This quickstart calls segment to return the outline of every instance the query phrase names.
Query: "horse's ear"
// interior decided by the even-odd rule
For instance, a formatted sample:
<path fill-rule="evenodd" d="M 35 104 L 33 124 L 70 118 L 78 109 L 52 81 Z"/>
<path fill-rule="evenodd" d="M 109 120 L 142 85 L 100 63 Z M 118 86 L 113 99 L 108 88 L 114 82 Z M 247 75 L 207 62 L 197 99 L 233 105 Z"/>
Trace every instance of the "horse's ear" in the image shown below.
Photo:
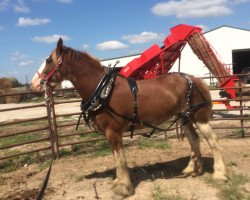
<path fill-rule="evenodd" d="M 61 52 L 63 45 L 63 40 L 64 39 L 60 38 L 57 43 L 57 51 L 60 52 Z"/>

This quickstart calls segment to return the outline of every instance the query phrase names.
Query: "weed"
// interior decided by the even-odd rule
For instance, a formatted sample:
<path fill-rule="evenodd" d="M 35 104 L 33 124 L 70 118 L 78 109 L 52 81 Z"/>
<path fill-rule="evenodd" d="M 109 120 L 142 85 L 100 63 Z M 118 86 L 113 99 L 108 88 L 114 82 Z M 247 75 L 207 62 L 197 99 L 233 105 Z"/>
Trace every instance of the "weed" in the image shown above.
<path fill-rule="evenodd" d="M 248 180 L 247 176 L 240 174 L 232 174 L 230 178 L 230 181 L 226 184 L 224 186 L 221 190 L 221 194 L 222 199 L 229 200 L 233 200 L 244 199 L 245 197 L 245 195 L 241 187 L 239 187 L 249 181 Z"/>
<path fill-rule="evenodd" d="M 241 136 L 246 134 L 246 131 L 244 129 L 240 128 L 241 129 L 236 129 L 234 132 L 234 133 L 237 137 L 238 135 Z"/>
<path fill-rule="evenodd" d="M 207 176 L 205 177 L 205 181 L 214 187 L 215 187 L 220 190 L 219 195 L 219 196 L 221 200 L 239 200 L 248 198 L 250 197 L 246 197 L 246 193 L 244 191 L 241 186 L 248 182 L 249 182 L 249 178 L 245 175 L 241 174 L 237 174 L 233 173 L 232 175 L 231 173 L 230 179 L 227 183 L 223 184 L 219 184 L 214 181 L 213 180 L 211 176 Z"/>
<path fill-rule="evenodd" d="M 96 144 L 96 149 L 92 154 L 93 157 L 99 157 L 106 156 L 111 154 L 111 150 L 110 146 L 106 140 L 105 141 L 101 141 Z"/>
<path fill-rule="evenodd" d="M 38 158 L 37 154 L 33 154 L 35 153 L 31 154 L 28 154 L 17 157 L 6 159 L 0 162 L 0 171 L 1 173 L 5 173 L 17 170 L 19 168 L 24 166 L 25 164 L 40 163 L 45 162 L 43 161 L 48 160 L 48 155 L 47 153 L 42 156 L 39 156 Z"/>
<path fill-rule="evenodd" d="M 103 141 L 95 142 L 79 144 L 75 144 L 71 146 L 71 151 L 70 149 L 66 149 L 64 148 L 60 150 L 60 155 L 63 156 L 73 155 L 88 154 L 93 157 L 99 157 L 109 155 L 111 154 L 111 150 L 110 146 L 106 140 Z"/>
<path fill-rule="evenodd" d="M 154 200 L 185 200 L 185 198 L 184 198 L 180 195 L 178 191 L 177 190 L 177 195 L 168 194 L 165 192 L 163 190 L 159 185 L 155 185 L 153 189 L 153 195 L 152 195 Z"/>
<path fill-rule="evenodd" d="M 10 172 L 15 170 L 20 167 L 26 165 L 24 164 L 29 164 L 33 162 L 34 162 L 31 156 L 29 155 L 24 155 L 19 158 L 13 159 L 7 159 L 5 160 L 0 163 L 0 172 Z"/>
<path fill-rule="evenodd" d="M 67 156 L 71 155 L 72 153 L 69 149 L 63 148 L 60 150 L 60 157 Z M 75 146 L 74 144 L 73 146 Z M 73 147 L 72 148 L 73 150 Z"/>
<path fill-rule="evenodd" d="M 86 132 L 84 135 L 84 133 L 80 135 L 80 137 L 88 139 L 91 138 L 95 138 L 100 136 L 100 133 L 98 132 L 92 132 L 94 133 L 90 133 L 86 134 Z M 84 130 L 83 129 L 83 131 L 84 131 Z"/>
<path fill-rule="evenodd" d="M 38 169 L 41 171 L 45 169 L 48 168 L 51 162 L 52 161 L 47 160 L 49 161 L 47 161 L 40 163 L 39 162 Z"/>
<path fill-rule="evenodd" d="M 29 133 L 31 134 L 26 134 L 18 135 L 10 137 L 1 138 L 0 140 L 0 144 L 2 147 L 14 144 L 23 143 L 32 141 L 36 141 L 38 139 L 42 139 L 42 138 L 44 134 L 42 133 Z"/>
<path fill-rule="evenodd" d="M 229 167 L 237 167 L 238 166 L 237 162 L 234 161 L 230 161 L 228 164 Z"/>

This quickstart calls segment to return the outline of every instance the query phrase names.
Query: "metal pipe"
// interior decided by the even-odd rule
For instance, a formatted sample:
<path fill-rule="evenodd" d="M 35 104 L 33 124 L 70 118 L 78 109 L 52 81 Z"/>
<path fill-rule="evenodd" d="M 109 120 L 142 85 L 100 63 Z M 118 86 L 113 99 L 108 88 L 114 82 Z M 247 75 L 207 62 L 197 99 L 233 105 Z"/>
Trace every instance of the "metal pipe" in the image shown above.
<path fill-rule="evenodd" d="M 0 146 L 0 149 L 5 149 L 12 148 L 18 146 L 20 146 L 28 144 L 32 144 L 41 142 L 45 141 L 49 141 L 50 137 L 47 137 L 42 139 L 31 141 L 25 142 L 14 144 L 4 146 Z"/>
<path fill-rule="evenodd" d="M 41 151 L 47 150 L 51 148 L 50 146 L 46 147 L 37 149 L 24 152 L 11 155 L 0 157 L 0 160 L 3 160 L 8 158 L 17 157 L 18 156 L 27 154 Z"/>
<path fill-rule="evenodd" d="M 8 137 L 13 136 L 24 134 L 29 133 L 33 133 L 38 131 L 47 130 L 49 129 L 49 126 L 47 126 L 40 128 L 36 128 L 28 130 L 16 132 L 17 133 L 0 134 L 0 138 Z"/>

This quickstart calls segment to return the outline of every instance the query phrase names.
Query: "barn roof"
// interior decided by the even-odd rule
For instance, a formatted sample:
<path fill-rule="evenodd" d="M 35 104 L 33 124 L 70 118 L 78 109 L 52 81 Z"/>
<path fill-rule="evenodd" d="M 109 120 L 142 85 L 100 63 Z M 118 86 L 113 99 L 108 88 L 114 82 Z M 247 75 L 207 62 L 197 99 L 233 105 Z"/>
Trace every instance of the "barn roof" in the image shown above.
<path fill-rule="evenodd" d="M 221 28 L 225 28 L 223 27 L 230 28 L 244 31 L 248 31 L 249 33 L 250 30 L 248 29 L 240 28 L 232 26 L 226 25 L 221 25 L 221 26 L 214 28 L 206 32 L 204 32 L 204 34 L 217 30 Z"/>

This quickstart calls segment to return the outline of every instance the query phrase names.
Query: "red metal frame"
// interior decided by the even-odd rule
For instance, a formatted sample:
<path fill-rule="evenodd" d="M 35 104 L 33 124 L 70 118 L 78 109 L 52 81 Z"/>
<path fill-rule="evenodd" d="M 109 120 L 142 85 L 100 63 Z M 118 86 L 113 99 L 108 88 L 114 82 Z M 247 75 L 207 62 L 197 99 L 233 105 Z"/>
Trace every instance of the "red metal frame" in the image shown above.
<path fill-rule="evenodd" d="M 170 29 L 170 35 L 166 37 L 163 42 L 164 46 L 160 47 L 156 44 L 153 45 L 142 53 L 140 57 L 136 58 L 127 64 L 119 73 L 125 77 L 131 77 L 137 80 L 140 79 L 146 79 L 156 77 L 162 74 L 168 73 L 177 59 L 180 57 L 181 52 L 186 44 L 188 42 L 196 55 L 200 58 L 209 69 L 213 75 L 218 76 L 225 76 L 230 75 L 230 73 L 225 64 L 224 64 L 218 59 L 216 54 L 211 47 L 209 43 L 205 38 L 202 33 L 202 29 L 199 27 L 181 24 Z M 219 87 L 233 87 L 235 82 L 239 79 L 236 77 L 224 78 L 226 77 L 218 77 Z M 225 89 L 231 98 L 236 98 L 235 89 Z M 210 68 L 208 67 L 210 62 Z"/>
<path fill-rule="evenodd" d="M 180 55 L 182 50 L 187 42 L 187 38 L 194 33 L 201 32 L 201 28 L 193 26 L 185 25 L 182 24 L 177 26 L 170 29 L 171 34 L 165 38 L 163 42 L 164 46 L 160 47 L 156 44 L 153 45 L 141 54 L 140 58 L 136 58 L 130 62 L 121 70 L 120 74 L 126 77 L 131 77 L 137 79 L 145 79 L 155 77 L 161 74 L 167 73 L 172 67 L 176 60 Z"/>

